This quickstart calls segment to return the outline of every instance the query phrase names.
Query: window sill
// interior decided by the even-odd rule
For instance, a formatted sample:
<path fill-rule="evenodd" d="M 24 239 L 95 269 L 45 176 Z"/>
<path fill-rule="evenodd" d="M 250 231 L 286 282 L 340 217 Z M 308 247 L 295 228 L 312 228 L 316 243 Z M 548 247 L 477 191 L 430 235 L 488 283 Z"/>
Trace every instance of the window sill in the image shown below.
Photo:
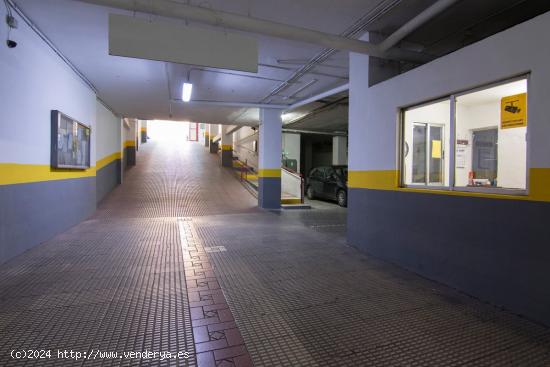
<path fill-rule="evenodd" d="M 399 188 L 399 190 L 416 192 L 420 192 L 440 194 L 463 196 L 488 197 L 492 198 L 519 199 L 519 200 L 528 199 L 528 194 L 527 190 L 481 187 L 453 187 L 417 185 L 404 185 Z"/>

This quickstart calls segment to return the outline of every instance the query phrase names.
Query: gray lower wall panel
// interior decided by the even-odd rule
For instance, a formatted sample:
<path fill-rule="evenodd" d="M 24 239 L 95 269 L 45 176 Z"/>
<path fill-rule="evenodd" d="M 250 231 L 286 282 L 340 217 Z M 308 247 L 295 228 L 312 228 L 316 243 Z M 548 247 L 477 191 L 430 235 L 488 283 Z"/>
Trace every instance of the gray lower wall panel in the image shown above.
<path fill-rule="evenodd" d="M 481 299 L 503 307 L 550 326 L 550 203 L 509 200 L 361 189 L 350 189 L 348 204 L 348 243 L 368 253 L 411 270 L 426 277 L 449 285 Z"/>
<path fill-rule="evenodd" d="M 118 185 L 121 183 L 121 164 L 122 164 L 120 159 L 116 159 L 96 172 L 96 201 L 99 202 L 110 192 Z"/>
<path fill-rule="evenodd" d="M 135 166 L 136 164 L 136 147 L 131 146 L 124 148 L 124 167 Z"/>
<path fill-rule="evenodd" d="M 281 206 L 281 178 L 259 177 L 258 180 L 258 206 L 262 208 L 269 209 L 279 209 Z"/>
<path fill-rule="evenodd" d="M 222 166 L 227 167 L 232 167 L 233 165 L 233 154 L 232 150 L 222 150 L 221 155 Z"/>
<path fill-rule="evenodd" d="M 75 179 L 60 180 L 0 186 L 0 247 L 0 264 L 64 231 L 92 215 L 96 208 L 96 177 L 91 177 Z"/>

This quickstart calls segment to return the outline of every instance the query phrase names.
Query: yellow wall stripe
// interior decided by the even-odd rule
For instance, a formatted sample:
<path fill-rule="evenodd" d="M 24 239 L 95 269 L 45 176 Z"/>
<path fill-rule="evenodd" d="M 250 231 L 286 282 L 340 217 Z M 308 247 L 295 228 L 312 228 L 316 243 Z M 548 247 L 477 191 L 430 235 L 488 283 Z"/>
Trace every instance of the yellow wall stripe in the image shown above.
<path fill-rule="evenodd" d="M 116 152 L 103 158 L 97 161 L 96 162 L 96 171 L 106 166 L 112 162 L 118 159 L 121 159 L 121 152 Z"/>
<path fill-rule="evenodd" d="M 146 132 L 147 130 L 147 128 L 145 127 L 141 127 L 141 132 Z"/>
<path fill-rule="evenodd" d="M 28 183 L 79 178 L 91 177 L 95 177 L 97 171 L 117 159 L 121 159 L 121 152 L 116 152 L 103 158 L 96 162 L 96 166 L 91 167 L 85 170 L 61 169 L 57 169 L 53 168 L 49 165 L 24 164 L 10 163 L 0 163 L 0 185 L 7 185 Z"/>
<path fill-rule="evenodd" d="M 392 170 L 379 170 L 377 171 L 349 171 L 348 176 L 348 186 L 352 188 L 365 188 L 383 190 L 393 190 L 398 188 L 398 171 Z"/>
<path fill-rule="evenodd" d="M 259 169 L 258 172 L 258 177 L 263 178 L 280 178 L 281 176 L 281 169 L 279 168 L 275 169 Z"/>
<path fill-rule="evenodd" d="M 222 145 L 222 150 L 227 151 L 231 151 L 232 149 L 232 145 Z"/>
<path fill-rule="evenodd" d="M 518 195 L 497 194 L 478 192 L 458 191 L 416 188 L 400 187 L 399 182 L 399 172 L 395 170 L 361 171 L 349 171 L 348 187 L 352 188 L 382 190 L 423 193 L 432 194 L 457 196 L 490 198 L 494 199 L 515 200 L 544 201 L 550 202 L 550 168 L 530 168 L 529 194 L 524 196 Z"/>
<path fill-rule="evenodd" d="M 125 148 L 128 147 L 134 147 L 136 146 L 136 142 L 133 140 L 127 140 L 124 142 L 124 146 Z"/>
<path fill-rule="evenodd" d="M 48 165 L 21 164 L 9 163 L 0 163 L 0 185 L 7 185 L 47 181 L 71 179 L 89 177 L 94 177 L 96 174 L 96 166 L 85 170 L 59 169 L 55 169 Z"/>

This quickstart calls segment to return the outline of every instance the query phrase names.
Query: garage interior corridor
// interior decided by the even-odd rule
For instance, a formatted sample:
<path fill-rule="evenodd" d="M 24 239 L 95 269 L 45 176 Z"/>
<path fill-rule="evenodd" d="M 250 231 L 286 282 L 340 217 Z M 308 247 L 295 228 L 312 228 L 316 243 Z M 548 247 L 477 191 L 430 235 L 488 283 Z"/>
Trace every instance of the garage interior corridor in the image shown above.
<path fill-rule="evenodd" d="M 150 141 L 138 151 L 139 164 L 126 172 L 124 183 L 108 195 L 91 218 L 0 266 L 0 321 L 1 365 L 100 365 L 281 366 L 454 365 L 543 366 L 549 363 L 550 332 L 546 328 L 472 299 L 458 292 L 371 257 L 345 244 L 346 210 L 340 207 L 305 210 L 270 211 L 258 209 L 253 198 L 229 169 L 220 167 L 217 155 L 210 154 L 197 142 L 170 143 Z M 189 351 L 187 360 L 148 358 L 92 358 L 92 352 Z M 10 359 L 10 351 L 23 348 L 79 351 L 81 359 Z"/>

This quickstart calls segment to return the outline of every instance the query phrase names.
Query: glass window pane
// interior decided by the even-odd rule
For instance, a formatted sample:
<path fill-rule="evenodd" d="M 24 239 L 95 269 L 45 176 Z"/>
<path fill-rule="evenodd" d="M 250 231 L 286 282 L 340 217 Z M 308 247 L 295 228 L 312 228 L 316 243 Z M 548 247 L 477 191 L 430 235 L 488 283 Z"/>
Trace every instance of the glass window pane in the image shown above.
<path fill-rule="evenodd" d="M 463 95 L 456 99 L 456 128 L 455 187 L 466 187 L 520 189 L 526 189 L 526 159 L 527 145 L 526 140 L 527 118 L 527 81 L 523 79 Z"/>
<path fill-rule="evenodd" d="M 429 183 L 434 183 L 443 184 L 443 152 L 442 148 L 443 132 L 443 127 L 439 126 L 432 125 L 430 128 L 430 137 L 428 146 L 430 150 L 429 155 Z"/>
<path fill-rule="evenodd" d="M 414 124 L 413 131 L 413 136 L 412 179 L 412 183 L 426 183 L 426 153 L 427 131 L 427 125 L 423 124 Z"/>
<path fill-rule="evenodd" d="M 421 185 L 444 186 L 449 185 L 449 163 L 445 153 L 449 148 L 450 141 L 446 132 L 450 130 L 450 101 L 447 100 L 409 109 L 404 111 L 402 173 L 404 185 Z"/>

